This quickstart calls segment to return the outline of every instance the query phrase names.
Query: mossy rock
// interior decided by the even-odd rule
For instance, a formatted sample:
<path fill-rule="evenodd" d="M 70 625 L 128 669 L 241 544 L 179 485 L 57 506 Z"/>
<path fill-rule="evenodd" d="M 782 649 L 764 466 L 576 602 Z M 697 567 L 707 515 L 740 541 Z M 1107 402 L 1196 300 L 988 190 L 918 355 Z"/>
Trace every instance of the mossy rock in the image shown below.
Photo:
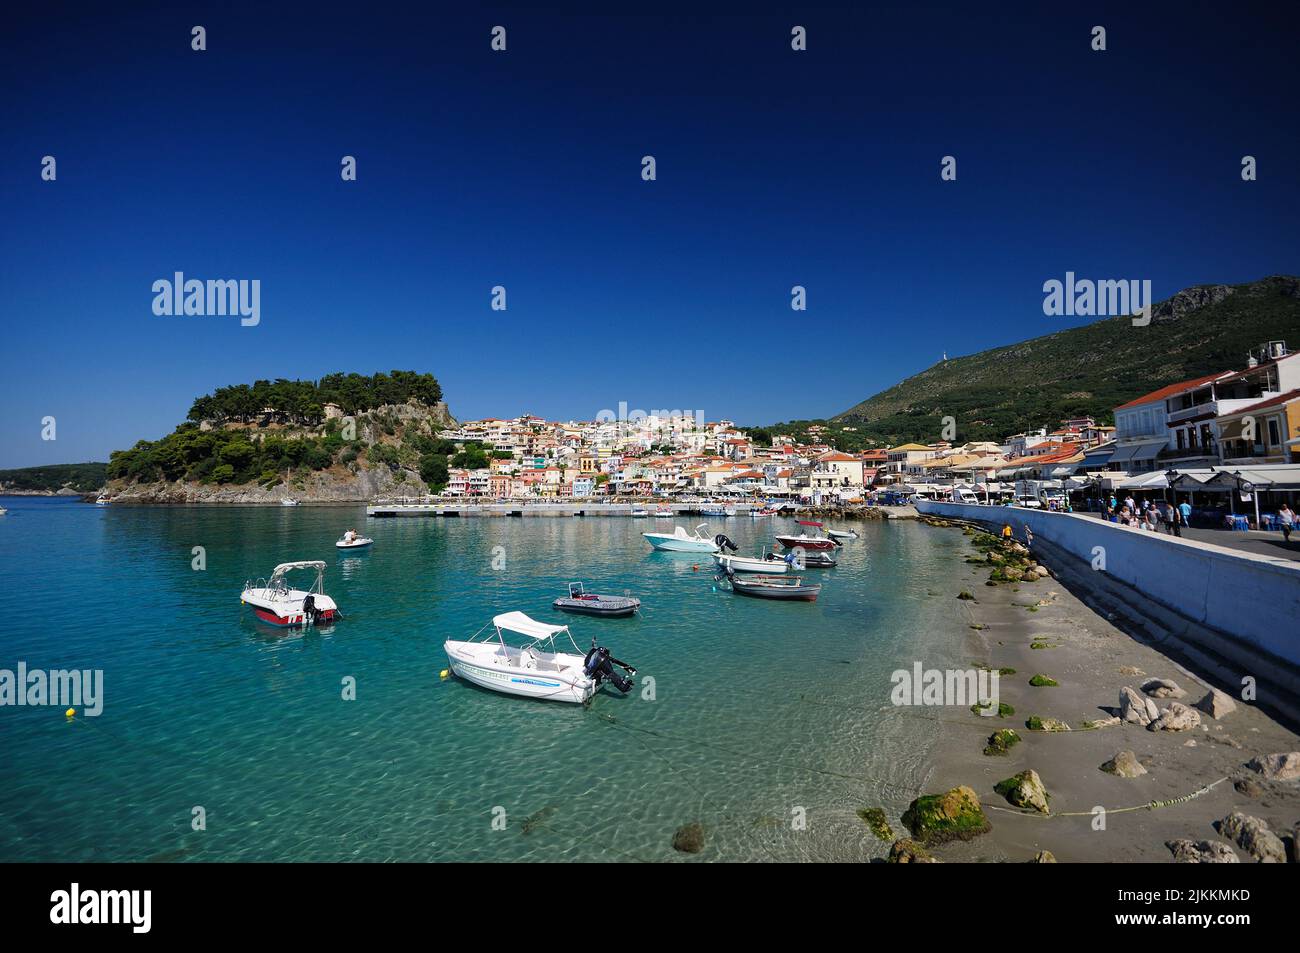
<path fill-rule="evenodd" d="M 1036 674 L 1029 679 L 1029 684 L 1034 687 L 1058 687 L 1059 683 L 1054 679 L 1049 676 L 1042 674 Z"/>
<path fill-rule="evenodd" d="M 911 863 L 938 863 L 921 845 L 910 839 L 902 838 L 892 844 L 887 862 L 892 864 Z"/>
<path fill-rule="evenodd" d="M 974 597 L 969 590 L 961 590 L 956 598 L 963 601 L 974 601 Z"/>
<path fill-rule="evenodd" d="M 889 842 L 893 840 L 894 834 L 887 820 L 885 813 L 882 808 L 862 808 L 857 811 L 858 816 L 863 820 L 879 840 Z"/>
<path fill-rule="evenodd" d="M 1026 728 L 1031 731 L 1043 731 L 1050 732 L 1069 731 L 1070 727 L 1068 723 L 1052 718 L 1042 718 L 1039 716 L 1035 715 L 1026 720 Z"/>
<path fill-rule="evenodd" d="M 705 831 L 703 825 L 697 822 L 692 822 L 677 829 L 673 838 L 672 845 L 675 850 L 685 853 L 699 853 L 703 848 L 705 840 Z"/>
<path fill-rule="evenodd" d="M 953 840 L 969 840 L 990 830 L 991 826 L 980 805 L 976 792 L 963 784 L 942 794 L 924 795 L 912 801 L 906 812 L 902 815 L 902 820 L 917 841 L 927 847 Z"/>
<path fill-rule="evenodd" d="M 995 792 L 1007 799 L 1013 806 L 1035 810 L 1043 814 L 1050 813 L 1048 802 L 1050 796 L 1037 772 L 1032 769 L 1027 769 L 1014 776 L 997 783 L 994 788 Z"/>
<path fill-rule="evenodd" d="M 988 745 L 984 748 L 983 753 L 988 756 L 1006 755 L 1012 747 L 1020 742 L 1020 737 L 1014 729 L 999 729 L 991 734 L 988 741 Z"/>
<path fill-rule="evenodd" d="M 997 717 L 1002 718 L 1010 717 L 1015 714 L 1015 710 L 1010 704 L 999 702 L 998 704 Z M 992 705 L 991 701 L 982 703 L 978 702 L 972 705 L 970 709 L 975 715 L 981 715 L 983 711 L 991 709 Z M 993 717 L 991 715 L 982 717 Z"/>
<path fill-rule="evenodd" d="M 1034 640 L 1029 647 L 1034 650 L 1039 650 L 1055 648 L 1058 646 L 1039 640 Z"/>
<path fill-rule="evenodd" d="M 981 623 L 974 623 L 969 625 L 969 628 L 973 630 L 980 631 L 987 629 L 989 627 L 985 624 Z"/>

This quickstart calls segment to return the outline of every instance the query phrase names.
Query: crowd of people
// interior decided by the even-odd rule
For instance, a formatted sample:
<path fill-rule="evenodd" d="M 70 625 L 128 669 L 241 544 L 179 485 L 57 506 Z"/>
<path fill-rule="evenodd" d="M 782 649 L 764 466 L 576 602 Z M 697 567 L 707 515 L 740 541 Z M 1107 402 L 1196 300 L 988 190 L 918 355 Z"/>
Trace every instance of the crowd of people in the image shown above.
<path fill-rule="evenodd" d="M 1136 501 L 1130 494 L 1121 501 L 1112 495 L 1107 502 L 1106 516 L 1109 521 L 1132 527 L 1154 532 L 1163 532 L 1177 536 L 1182 536 L 1182 528 L 1190 524 L 1191 506 L 1185 501 L 1179 504 L 1150 500 Z"/>

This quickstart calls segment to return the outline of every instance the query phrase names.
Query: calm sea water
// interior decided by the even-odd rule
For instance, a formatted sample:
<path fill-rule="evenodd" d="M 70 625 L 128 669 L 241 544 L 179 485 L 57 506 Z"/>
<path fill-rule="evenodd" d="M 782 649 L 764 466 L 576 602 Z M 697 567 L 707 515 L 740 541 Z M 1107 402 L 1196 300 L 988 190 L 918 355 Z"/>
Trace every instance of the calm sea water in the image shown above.
<path fill-rule="evenodd" d="M 838 569 L 808 571 L 826 585 L 816 604 L 784 604 L 739 597 L 717 587 L 700 557 L 653 553 L 639 534 L 670 522 L 622 518 L 432 519 L 366 520 L 363 508 L 95 507 L 67 500 L 6 498 L 0 524 L 0 583 L 7 594 L 0 667 L 103 669 L 104 713 L 69 721 L 56 708 L 0 707 L 0 860 L 673 860 L 673 831 L 691 820 L 706 825 L 708 859 L 862 859 L 883 854 L 854 811 L 878 803 L 901 810 L 922 778 L 936 725 L 889 708 L 889 673 L 897 668 L 958 663 L 965 624 L 951 595 L 963 572 L 953 536 L 910 523 L 858 524 L 862 537 L 843 546 Z M 655 700 L 601 693 L 589 708 L 508 698 L 438 675 L 447 665 L 441 642 L 472 635 L 497 612 L 512 610 L 568 622 L 583 649 L 595 637 L 655 681 Z M 295 558 L 327 560 L 325 587 L 347 616 L 331 628 L 304 634 L 266 627 L 238 602 L 243 582 Z M 549 605 L 573 579 L 593 590 L 638 594 L 646 608 L 638 619 L 604 620 L 556 614 Z M 730 518 L 712 523 L 752 554 L 787 520 Z M 371 553 L 339 556 L 332 542 L 351 525 L 377 538 Z M 206 547 L 206 571 L 190 568 L 194 546 Z M 207 829 L 191 830 L 193 807 L 205 808 Z M 342 700 L 344 677 L 356 678 L 357 700 Z M 798 808 L 806 811 L 807 830 L 791 829 Z M 506 565 L 492 568 L 498 545 Z"/>

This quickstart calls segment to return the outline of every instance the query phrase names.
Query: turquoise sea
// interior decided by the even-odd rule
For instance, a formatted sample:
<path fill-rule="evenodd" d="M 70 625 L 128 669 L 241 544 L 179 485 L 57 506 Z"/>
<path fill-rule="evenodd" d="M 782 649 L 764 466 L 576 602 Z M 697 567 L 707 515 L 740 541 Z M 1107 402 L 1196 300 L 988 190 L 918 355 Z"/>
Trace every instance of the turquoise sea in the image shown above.
<path fill-rule="evenodd" d="M 93 507 L 73 500 L 9 497 L 0 524 L 0 584 L 7 595 L 0 669 L 102 668 L 105 700 L 101 716 L 66 719 L 60 707 L 0 707 L 0 861 L 681 860 L 671 843 L 678 826 L 699 820 L 708 834 L 701 860 L 863 860 L 886 853 L 854 813 L 866 805 L 901 810 L 925 775 L 937 724 L 889 706 L 890 671 L 959 663 L 965 625 L 952 597 L 965 574 L 955 536 L 908 522 L 856 524 L 863 538 L 845 543 L 837 569 L 808 571 L 826 584 L 819 602 L 783 604 L 740 597 L 715 587 L 707 558 L 652 552 L 639 534 L 672 521 L 622 518 L 366 519 L 363 507 Z M 466 637 L 507 609 L 568 622 L 584 650 L 593 636 L 641 672 L 633 695 L 600 694 L 588 708 L 502 697 L 447 677 L 442 640 Z M 238 601 L 243 582 L 297 558 L 327 560 L 325 588 L 346 614 L 335 626 L 303 633 L 264 626 Z M 549 605 L 575 579 L 594 591 L 629 592 L 643 599 L 644 613 L 628 621 L 556 614 Z M 710 524 L 752 554 L 790 520 L 717 518 Z M 340 557 L 332 543 L 350 526 L 376 537 L 372 552 Z M 341 698 L 344 677 L 356 678 L 356 701 Z M 191 569 L 195 545 L 206 549 L 206 570 Z M 191 829 L 196 805 L 206 812 L 206 830 Z M 655 699 L 641 697 L 649 675 Z"/>

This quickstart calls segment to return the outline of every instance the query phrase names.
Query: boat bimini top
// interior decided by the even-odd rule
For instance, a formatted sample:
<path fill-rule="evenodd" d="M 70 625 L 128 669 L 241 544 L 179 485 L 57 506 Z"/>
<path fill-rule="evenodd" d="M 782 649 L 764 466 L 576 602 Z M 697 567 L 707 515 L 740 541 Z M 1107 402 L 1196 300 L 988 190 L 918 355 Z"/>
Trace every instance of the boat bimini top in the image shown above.
<path fill-rule="evenodd" d="M 505 640 L 502 633 L 506 631 L 525 636 L 533 644 L 544 642 L 554 644 L 555 636 L 561 633 L 567 635 L 574 649 L 579 655 L 583 654 L 581 649 L 577 646 L 567 625 L 552 625 L 536 621 L 519 610 L 496 615 L 492 620 L 498 640 L 505 646 Z"/>
<path fill-rule="evenodd" d="M 290 572 L 301 569 L 316 569 L 316 582 L 309 591 L 318 593 L 322 592 L 323 576 L 327 564 L 323 561 L 312 560 L 310 561 L 299 561 L 280 564 L 275 567 L 267 585 L 267 589 L 285 589 L 289 588 L 284 578 Z"/>

